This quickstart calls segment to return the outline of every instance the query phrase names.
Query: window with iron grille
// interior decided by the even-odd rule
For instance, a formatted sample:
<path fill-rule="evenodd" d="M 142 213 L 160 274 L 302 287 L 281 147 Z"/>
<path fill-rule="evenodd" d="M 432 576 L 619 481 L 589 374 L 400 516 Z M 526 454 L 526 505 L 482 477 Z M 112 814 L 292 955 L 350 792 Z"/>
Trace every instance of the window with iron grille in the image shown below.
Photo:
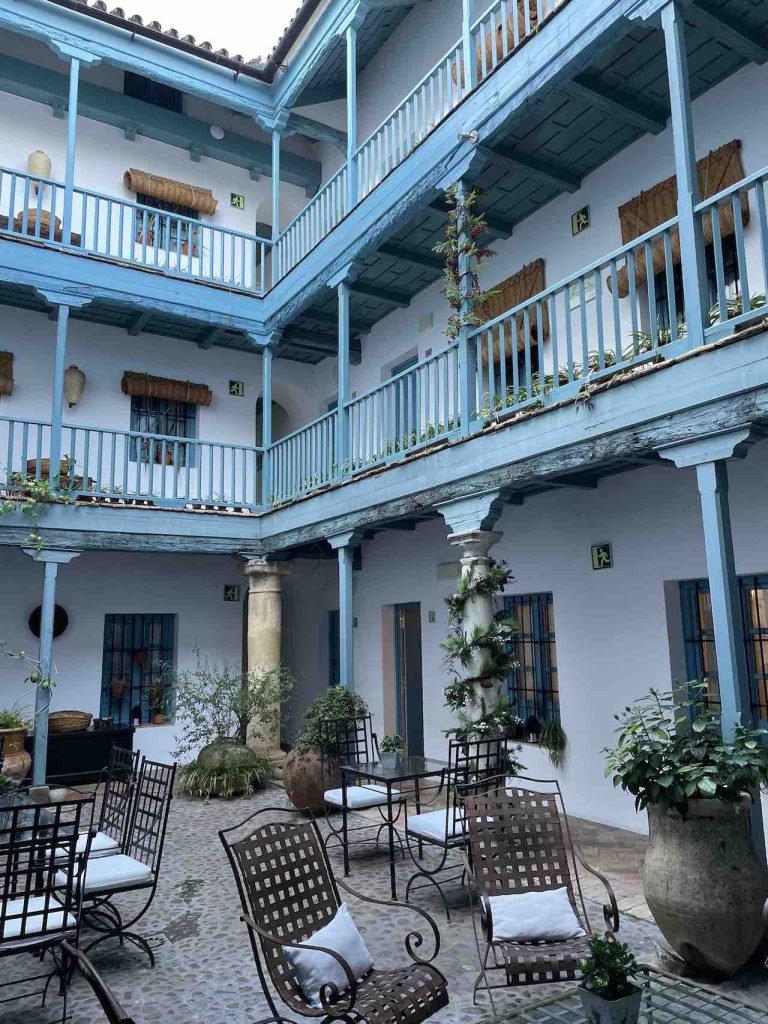
<path fill-rule="evenodd" d="M 141 193 L 136 194 L 137 203 L 157 211 L 153 213 L 137 210 L 135 224 L 135 242 L 140 243 L 145 241 L 148 247 L 157 245 L 159 249 L 175 252 L 177 250 L 183 255 L 199 255 L 200 243 L 199 224 L 191 224 L 190 221 L 199 221 L 199 212 L 193 208 L 169 202 Z"/>
<path fill-rule="evenodd" d="M 518 666 L 507 675 L 508 698 L 516 712 L 523 720 L 534 717 L 541 723 L 548 721 L 559 721 L 559 696 L 553 610 L 553 597 L 551 593 L 504 596 L 504 614 L 515 621 L 515 638 L 509 647 Z"/>
<path fill-rule="evenodd" d="M 131 396 L 130 430 L 135 433 L 147 435 L 160 435 L 167 438 L 191 439 L 196 437 L 197 415 L 197 406 L 193 403 L 142 396 Z M 194 450 L 192 445 L 170 441 L 158 441 L 146 437 L 131 439 L 130 461 L 141 461 L 146 463 L 151 461 L 163 465 L 172 465 L 177 468 L 194 464 Z"/>
<path fill-rule="evenodd" d="M 768 574 L 740 577 L 739 586 L 742 616 L 742 639 L 745 649 L 753 718 L 763 723 L 768 722 Z M 680 589 L 686 669 L 689 680 L 706 678 L 710 680 L 709 703 L 719 707 L 720 697 L 709 587 L 708 580 L 681 581 Z"/>
<path fill-rule="evenodd" d="M 113 717 L 115 724 L 127 725 L 137 720 L 142 724 L 158 721 L 161 715 L 168 721 L 172 715 L 172 691 L 171 680 L 175 657 L 176 616 L 172 614 L 109 614 L 105 615 L 102 670 L 101 717 Z"/>

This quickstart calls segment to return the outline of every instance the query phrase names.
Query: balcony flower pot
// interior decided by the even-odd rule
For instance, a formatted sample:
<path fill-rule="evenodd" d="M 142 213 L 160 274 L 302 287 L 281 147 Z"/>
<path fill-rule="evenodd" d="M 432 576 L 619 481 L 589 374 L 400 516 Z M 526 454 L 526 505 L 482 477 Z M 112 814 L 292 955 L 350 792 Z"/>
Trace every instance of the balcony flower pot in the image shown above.
<path fill-rule="evenodd" d="M 31 767 L 31 757 L 24 747 L 27 731 L 26 727 L 0 729 L 0 739 L 4 739 L 3 750 L 3 761 L 2 768 L 3 774 L 9 778 L 20 782 L 27 776 Z"/>
<path fill-rule="evenodd" d="M 642 873 L 645 898 L 664 937 L 686 962 L 698 970 L 716 976 L 730 976 L 750 960 L 764 934 L 763 909 L 768 899 L 768 873 L 757 859 L 749 833 L 750 797 L 746 793 L 739 802 L 703 798 L 690 801 L 686 820 L 678 812 L 649 805 L 650 842 Z"/>
<path fill-rule="evenodd" d="M 630 994 L 611 1000 L 579 986 L 579 993 L 584 1008 L 586 1024 L 638 1024 L 642 995 L 642 990 L 635 986 L 631 986 Z"/>

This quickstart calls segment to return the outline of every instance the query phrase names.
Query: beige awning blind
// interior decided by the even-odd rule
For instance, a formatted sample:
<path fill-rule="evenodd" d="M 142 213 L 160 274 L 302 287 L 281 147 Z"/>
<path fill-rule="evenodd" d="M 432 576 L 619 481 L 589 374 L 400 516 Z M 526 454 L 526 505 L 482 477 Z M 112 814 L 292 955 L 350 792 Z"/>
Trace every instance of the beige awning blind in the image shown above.
<path fill-rule="evenodd" d="M 12 394 L 14 385 L 13 370 L 13 353 L 5 351 L 0 351 L 0 396 L 8 396 Z"/>
<path fill-rule="evenodd" d="M 491 320 L 543 291 L 545 287 L 544 260 L 540 258 L 531 262 L 489 290 L 495 292 L 483 305 L 483 320 Z M 525 318 L 523 312 L 516 314 L 516 345 L 518 350 L 523 350 L 525 343 Z M 493 357 L 495 362 L 499 360 L 500 350 L 501 324 L 491 329 L 491 335 L 493 339 Z M 534 342 L 538 341 L 538 317 L 536 308 L 531 308 L 529 316 L 531 338 Z M 510 326 L 504 322 L 504 354 L 506 359 L 512 355 L 512 346 Z M 543 338 L 547 338 L 549 334 L 549 318 L 547 304 L 541 304 L 541 319 Z M 487 335 L 483 335 L 481 357 L 484 364 L 488 363 L 488 352 Z"/>
<path fill-rule="evenodd" d="M 178 181 L 133 168 L 131 168 L 124 173 L 124 186 L 132 192 L 151 196 L 158 200 L 190 208 L 200 213 L 210 215 L 215 214 L 218 202 L 213 196 L 211 190 Z"/>
<path fill-rule="evenodd" d="M 155 376 L 145 373 L 130 371 L 125 371 L 122 378 L 121 385 L 122 392 L 129 396 L 134 396 L 164 399 L 170 401 L 180 401 L 203 406 L 210 406 L 212 399 L 212 391 L 207 385 Z"/>
<path fill-rule="evenodd" d="M 677 184 L 675 176 L 671 176 L 622 205 L 618 211 L 621 229 L 622 243 L 627 244 L 677 215 Z M 703 201 L 744 178 L 740 140 L 733 140 L 697 162 L 699 193 Z M 719 220 L 721 237 L 732 235 L 735 229 L 732 202 L 728 200 L 719 205 Z M 662 237 L 652 243 L 654 276 L 665 269 L 664 245 Z M 648 278 L 644 251 L 638 251 L 635 255 L 636 282 L 641 283 Z M 670 238 L 673 264 L 678 264 L 681 258 L 679 232 L 674 228 Z M 629 293 L 628 271 L 624 266 L 618 273 L 618 294 L 623 297 Z M 703 219 L 704 242 L 712 242 L 712 217 L 708 213 Z M 749 198 L 744 194 L 741 198 L 742 219 L 745 226 L 749 220 Z"/>

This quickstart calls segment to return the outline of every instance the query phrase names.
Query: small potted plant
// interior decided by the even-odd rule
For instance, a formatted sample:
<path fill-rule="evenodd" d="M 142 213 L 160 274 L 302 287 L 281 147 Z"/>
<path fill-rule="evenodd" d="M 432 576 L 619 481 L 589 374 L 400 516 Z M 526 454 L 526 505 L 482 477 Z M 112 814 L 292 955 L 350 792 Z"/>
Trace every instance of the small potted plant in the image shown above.
<path fill-rule="evenodd" d="M 642 996 L 641 989 L 633 983 L 640 969 L 635 957 L 626 943 L 620 942 L 612 932 L 606 932 L 604 936 L 592 934 L 589 940 L 589 957 L 581 962 L 582 981 L 580 987 L 580 995 L 585 1012 L 587 1024 L 637 1024 Z"/>
<path fill-rule="evenodd" d="M 148 689 L 148 698 L 154 724 L 164 724 L 166 721 L 166 686 L 162 676 L 155 676 L 150 683 Z"/>
<path fill-rule="evenodd" d="M 398 734 L 383 737 L 380 746 L 380 761 L 383 768 L 388 769 L 393 769 L 399 767 L 404 750 L 404 743 L 402 737 Z"/>

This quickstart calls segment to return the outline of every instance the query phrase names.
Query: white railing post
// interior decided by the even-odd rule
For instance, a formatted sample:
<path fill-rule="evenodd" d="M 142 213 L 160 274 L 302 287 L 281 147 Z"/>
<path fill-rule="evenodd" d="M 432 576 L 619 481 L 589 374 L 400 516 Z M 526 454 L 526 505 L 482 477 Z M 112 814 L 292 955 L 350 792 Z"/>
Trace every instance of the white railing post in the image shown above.
<path fill-rule="evenodd" d="M 462 44 L 464 73 L 462 78 L 463 96 L 477 86 L 477 73 L 476 60 L 473 53 L 471 28 L 472 22 L 472 0 L 462 0 Z"/>
<path fill-rule="evenodd" d="M 356 204 L 358 196 L 358 188 L 356 168 L 357 134 L 357 26 L 353 23 L 347 27 L 345 35 L 346 45 L 346 91 L 347 125 L 347 214 Z"/>

